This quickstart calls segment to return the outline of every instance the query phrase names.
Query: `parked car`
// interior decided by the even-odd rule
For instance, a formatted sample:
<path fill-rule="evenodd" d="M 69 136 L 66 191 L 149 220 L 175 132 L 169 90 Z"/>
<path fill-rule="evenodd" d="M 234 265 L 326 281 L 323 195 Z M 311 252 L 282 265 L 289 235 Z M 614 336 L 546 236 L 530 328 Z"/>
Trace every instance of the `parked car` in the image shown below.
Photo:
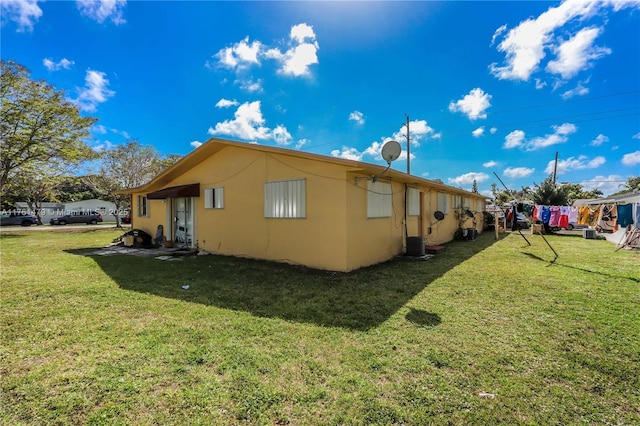
<path fill-rule="evenodd" d="M 36 216 L 27 214 L 15 213 L 3 213 L 0 217 L 0 226 L 18 225 L 27 227 L 38 223 Z"/>
<path fill-rule="evenodd" d="M 130 224 L 131 222 L 131 216 L 132 215 L 128 214 L 120 219 L 123 224 Z"/>
<path fill-rule="evenodd" d="M 103 221 L 102 215 L 97 212 L 77 212 L 58 217 L 59 218 L 53 218 L 49 221 L 51 225 L 64 225 L 76 223 L 96 224 Z"/>

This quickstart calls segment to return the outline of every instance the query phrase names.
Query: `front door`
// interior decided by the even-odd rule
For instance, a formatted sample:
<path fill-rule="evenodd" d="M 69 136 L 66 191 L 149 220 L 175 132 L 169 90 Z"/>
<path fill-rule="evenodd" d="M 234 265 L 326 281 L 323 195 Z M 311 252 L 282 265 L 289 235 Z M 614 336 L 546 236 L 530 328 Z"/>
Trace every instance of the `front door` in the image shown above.
<path fill-rule="evenodd" d="M 176 243 L 181 245 L 192 246 L 194 239 L 194 205 L 192 197 L 181 197 L 174 199 L 174 215 L 173 238 Z"/>

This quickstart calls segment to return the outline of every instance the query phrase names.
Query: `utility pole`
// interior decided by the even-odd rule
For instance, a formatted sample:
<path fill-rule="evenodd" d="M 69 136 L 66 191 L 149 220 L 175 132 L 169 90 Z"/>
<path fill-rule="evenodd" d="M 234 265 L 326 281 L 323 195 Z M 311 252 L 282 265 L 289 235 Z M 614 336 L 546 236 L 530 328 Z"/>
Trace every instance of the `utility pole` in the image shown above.
<path fill-rule="evenodd" d="M 555 161 L 553 177 L 553 184 L 554 190 L 556 187 L 556 178 L 557 174 L 558 156 L 558 152 L 556 152 L 555 157 Z"/>
<path fill-rule="evenodd" d="M 406 129 L 407 149 L 407 174 L 411 174 L 410 169 L 410 131 L 409 126 L 410 120 L 409 116 L 405 113 L 406 119 Z"/>

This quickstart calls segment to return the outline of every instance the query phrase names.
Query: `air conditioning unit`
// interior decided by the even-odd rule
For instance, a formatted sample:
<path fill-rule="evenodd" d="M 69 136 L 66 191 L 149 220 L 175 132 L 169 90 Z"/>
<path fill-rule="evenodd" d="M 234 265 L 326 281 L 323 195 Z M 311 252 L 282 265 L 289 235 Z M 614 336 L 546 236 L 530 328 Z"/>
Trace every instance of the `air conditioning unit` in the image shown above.
<path fill-rule="evenodd" d="M 596 233 L 595 229 L 583 229 L 583 237 L 586 239 L 595 239 L 596 237 Z"/>

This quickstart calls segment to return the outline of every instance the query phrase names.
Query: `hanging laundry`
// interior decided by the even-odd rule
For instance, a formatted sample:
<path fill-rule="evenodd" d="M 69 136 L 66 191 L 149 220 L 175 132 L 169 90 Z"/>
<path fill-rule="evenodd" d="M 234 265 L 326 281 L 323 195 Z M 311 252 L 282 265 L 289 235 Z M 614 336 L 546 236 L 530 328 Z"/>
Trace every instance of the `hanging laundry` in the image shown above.
<path fill-rule="evenodd" d="M 629 225 L 634 223 L 633 218 L 633 206 L 630 202 L 626 204 L 618 204 L 617 208 L 618 218 L 618 223 L 621 227 L 625 227 L 625 228 Z"/>
<path fill-rule="evenodd" d="M 569 223 L 577 223 L 578 221 L 578 207 L 572 207 L 574 206 L 570 207 L 569 216 L 568 214 Z"/>
<path fill-rule="evenodd" d="M 582 206 L 579 208 L 578 217 L 577 223 L 580 225 L 587 225 L 589 221 L 590 211 L 590 210 L 589 206 L 584 205 L 586 206 Z"/>
<path fill-rule="evenodd" d="M 601 206 L 595 228 L 599 233 L 612 233 L 618 231 L 617 216 L 617 204 L 605 204 Z"/>
<path fill-rule="evenodd" d="M 543 223 L 548 224 L 551 216 L 550 206 L 541 206 L 541 211 L 542 209 L 541 215 L 541 219 L 540 219 Z"/>
<path fill-rule="evenodd" d="M 550 213 L 549 226 L 552 227 L 558 227 L 559 220 L 560 218 L 560 207 L 558 206 L 552 206 L 548 209 L 550 209 Z"/>
<path fill-rule="evenodd" d="M 601 206 L 599 205 L 594 207 L 587 206 L 588 212 L 588 217 L 586 225 L 594 227 L 598 224 L 597 223 L 599 217 Z"/>
<path fill-rule="evenodd" d="M 568 229 L 569 227 L 569 215 L 570 207 L 566 206 L 561 206 L 560 209 L 560 215 L 558 223 L 558 227 Z"/>
<path fill-rule="evenodd" d="M 535 220 L 538 221 L 542 222 L 543 219 L 542 218 L 543 210 L 544 206 L 538 204 L 536 213 L 534 216 Z"/>

